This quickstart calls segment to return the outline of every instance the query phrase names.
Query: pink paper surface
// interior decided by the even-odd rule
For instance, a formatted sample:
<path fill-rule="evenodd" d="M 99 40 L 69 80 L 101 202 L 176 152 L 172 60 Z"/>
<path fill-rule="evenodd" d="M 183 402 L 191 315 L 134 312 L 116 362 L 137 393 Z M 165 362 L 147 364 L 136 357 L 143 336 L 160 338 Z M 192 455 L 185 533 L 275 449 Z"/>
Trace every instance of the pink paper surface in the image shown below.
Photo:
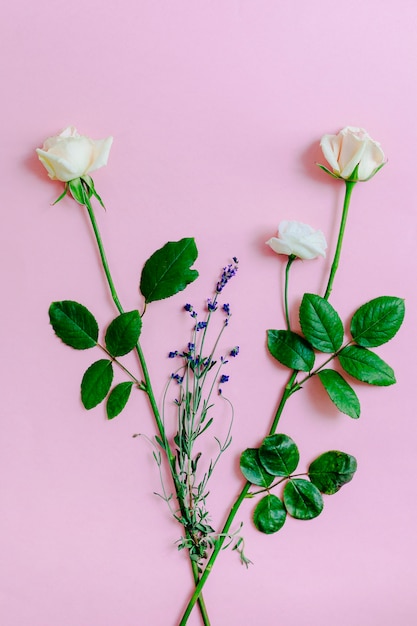
<path fill-rule="evenodd" d="M 227 391 L 235 410 L 233 442 L 215 475 L 210 503 L 214 525 L 220 528 L 242 484 L 237 462 L 242 449 L 258 445 L 268 431 L 287 372 L 266 354 L 265 329 L 284 327 L 281 299 L 285 262 L 264 245 L 282 219 L 297 219 L 324 231 L 329 242 L 328 259 L 294 264 L 290 296 L 293 319 L 303 291 L 322 292 L 334 250 L 344 186 L 318 170 L 320 137 L 348 125 L 362 126 L 381 143 L 389 162 L 373 180 L 355 187 L 341 264 L 330 301 L 346 320 L 365 301 L 383 294 L 406 298 L 406 322 L 394 341 L 376 350 L 396 371 L 397 385 L 381 389 L 357 384 L 363 415 L 356 421 L 338 413 L 315 381 L 291 399 L 279 427 L 300 445 L 304 467 L 323 450 L 340 449 L 358 458 L 358 475 L 336 495 L 326 498 L 323 514 L 308 523 L 290 519 L 278 534 L 264 537 L 251 522 L 252 501 L 245 502 L 237 516 L 253 565 L 246 571 L 233 551 L 222 552 L 204 593 L 213 625 L 352 626 L 416 625 L 416 474 L 417 470 L 415 400 L 417 211 L 415 194 L 417 5 L 411 0 L 348 3 L 257 0 L 124 0 L 106 5 L 96 0 L 56 2 L 21 0 L 4 8 L 0 28 L 2 78 L 1 227 L 2 345 L 2 426 L 0 440 L 0 528 L 1 534 L 0 623 L 5 626 L 175 626 L 193 586 L 186 555 L 175 548 L 180 531 L 163 502 L 152 493 L 161 489 L 150 445 L 137 432 L 152 437 L 155 429 L 145 400 L 138 392 L 118 419 L 106 421 L 103 406 L 86 413 L 79 400 L 80 377 L 95 357 L 69 349 L 54 337 L 46 315 L 51 301 L 71 298 L 89 307 L 104 328 L 115 315 L 84 210 L 68 198 L 52 208 L 63 186 L 49 181 L 33 150 L 70 123 L 92 138 L 115 137 L 108 165 L 93 177 L 108 210 L 97 209 L 97 218 L 125 310 L 142 307 L 137 287 L 143 261 L 166 241 L 194 235 L 199 248 L 199 279 L 186 293 L 148 307 L 143 342 L 159 403 L 172 366 L 165 355 L 188 341 L 189 318 L 180 310 L 186 301 L 202 308 L 222 267 L 237 255 L 240 268 L 227 293 L 233 314 L 225 345 L 240 345 L 240 356 L 231 366 Z M 202 623 L 196 610 L 189 626 Z"/>

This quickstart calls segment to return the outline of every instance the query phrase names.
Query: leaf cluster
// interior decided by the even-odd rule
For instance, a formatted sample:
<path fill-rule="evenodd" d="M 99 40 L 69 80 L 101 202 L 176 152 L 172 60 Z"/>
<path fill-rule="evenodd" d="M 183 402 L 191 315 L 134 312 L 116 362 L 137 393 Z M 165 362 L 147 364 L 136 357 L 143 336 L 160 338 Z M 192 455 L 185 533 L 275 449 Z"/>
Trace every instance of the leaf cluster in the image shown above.
<path fill-rule="evenodd" d="M 359 381 L 376 386 L 387 386 L 396 383 L 394 370 L 374 352 L 369 348 L 375 348 L 387 342 L 395 336 L 402 324 L 405 312 L 404 301 L 396 297 L 384 296 L 376 298 L 362 305 L 353 315 L 349 326 L 350 338 L 345 341 L 344 328 L 341 318 L 329 302 L 319 295 L 307 293 L 303 296 L 299 311 L 299 317 L 302 334 L 296 333 L 290 330 L 267 330 L 267 343 L 270 354 L 283 365 L 293 370 L 308 373 L 301 381 L 295 383 L 290 392 L 298 391 L 304 382 L 316 374 L 320 380 L 330 399 L 340 411 L 354 418 L 360 417 L 360 404 L 356 394 L 352 387 L 342 374 L 324 366 L 336 359 L 342 370 L 351 377 Z M 316 361 L 316 352 L 328 355 L 324 362 L 314 369 Z"/>
<path fill-rule="evenodd" d="M 329 451 L 322 454 L 311 463 L 307 472 L 307 479 L 294 475 L 299 463 L 300 455 L 296 443 L 284 433 L 267 436 L 260 447 L 246 449 L 242 454 L 240 460 L 240 468 L 247 481 L 262 488 L 258 493 L 268 492 L 255 507 L 253 518 L 256 528 L 263 533 L 271 534 L 280 530 L 286 521 L 287 515 L 300 520 L 309 520 L 318 516 L 323 509 L 324 504 L 322 494 L 334 494 L 345 484 L 351 481 L 357 468 L 356 459 L 351 455 L 338 451 Z M 272 488 L 285 483 L 282 499 L 270 492 Z"/>

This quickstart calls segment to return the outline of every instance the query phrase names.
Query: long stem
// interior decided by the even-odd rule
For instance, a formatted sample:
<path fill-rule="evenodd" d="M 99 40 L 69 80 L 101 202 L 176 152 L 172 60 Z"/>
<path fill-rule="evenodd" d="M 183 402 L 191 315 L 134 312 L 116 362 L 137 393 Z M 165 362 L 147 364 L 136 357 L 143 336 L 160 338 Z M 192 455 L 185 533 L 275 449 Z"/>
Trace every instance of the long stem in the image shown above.
<path fill-rule="evenodd" d="M 287 326 L 287 330 L 290 330 L 290 322 L 288 302 L 288 294 L 289 276 L 289 272 L 292 264 L 297 257 L 294 255 L 290 255 L 286 266 L 285 275 L 284 301 L 285 313 L 286 322 Z"/>
<path fill-rule="evenodd" d="M 188 619 L 195 604 L 213 567 L 219 553 L 225 540 L 225 538 L 236 515 L 250 488 L 251 483 L 246 482 L 230 511 L 225 524 L 211 556 L 188 604 L 181 620 L 178 626 L 186 626 Z M 337 244 L 335 253 L 324 298 L 328 300 L 332 289 L 335 276 L 338 268 L 352 191 L 355 183 L 351 181 L 345 181 L 346 185 L 344 202 L 342 215 Z M 288 383 L 285 387 L 278 405 L 269 433 L 270 436 L 275 433 L 284 408 L 289 397 L 300 387 L 294 386 L 298 372 L 294 370 L 291 375 Z M 286 279 L 284 296 L 285 300 L 285 309 L 287 328 L 290 328 L 287 299 L 288 275 L 291 264 L 289 256 L 286 271 Z"/>
<path fill-rule="evenodd" d="M 356 183 L 355 181 L 345 181 L 345 195 L 342 216 L 336 249 L 334 257 L 324 298 L 328 300 L 331 293 L 336 272 L 338 268 L 344 235 L 348 214 L 352 190 Z"/>
<path fill-rule="evenodd" d="M 181 507 L 181 500 L 176 485 L 175 474 L 173 465 L 175 457 L 170 448 L 167 439 L 164 426 L 160 416 L 159 411 L 153 390 L 145 358 L 139 342 L 138 341 L 136 348 L 144 379 L 145 385 L 145 390 L 149 400 L 159 434 L 164 444 L 164 448 L 168 456 L 170 470 L 176 490 L 178 499 Z M 103 267 L 113 301 L 120 314 L 124 312 L 118 296 L 110 270 L 100 233 L 92 206 L 87 192 L 84 188 L 84 203 L 87 209 L 94 233 Z M 210 623 L 203 596 L 199 596 L 198 600 L 200 612 L 202 617 L 204 626 L 210 626 Z M 197 564 L 190 560 L 195 586 L 199 581 L 199 574 Z"/>

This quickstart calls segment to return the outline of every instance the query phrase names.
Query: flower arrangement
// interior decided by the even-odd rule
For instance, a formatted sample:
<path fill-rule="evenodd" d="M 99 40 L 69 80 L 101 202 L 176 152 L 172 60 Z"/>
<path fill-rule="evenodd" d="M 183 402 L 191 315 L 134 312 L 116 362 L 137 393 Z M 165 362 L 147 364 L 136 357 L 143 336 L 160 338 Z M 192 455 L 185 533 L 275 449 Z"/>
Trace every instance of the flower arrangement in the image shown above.
<path fill-rule="evenodd" d="M 327 242 L 322 232 L 300 222 L 280 221 L 277 235 L 266 243 L 277 253 L 287 259 L 283 294 L 286 328 L 266 330 L 267 349 L 277 362 L 288 370 L 288 380 L 279 397 L 275 416 L 260 446 L 244 450 L 239 456 L 243 487 L 230 506 L 223 529 L 212 528 L 209 507 L 209 483 L 221 457 L 232 444 L 233 405 L 224 393 L 233 360 L 239 355 L 239 346 L 222 350 L 222 340 L 231 319 L 231 306 L 224 298 L 228 283 L 236 276 L 239 266 L 236 257 L 224 267 L 202 312 L 188 302 L 182 307 L 191 320 L 189 337 L 176 345 L 168 355 L 173 367 L 165 389 L 163 407 L 158 406 L 147 362 L 141 344 L 141 334 L 146 331 L 152 302 L 170 297 L 182 291 L 199 276 L 193 266 L 199 254 L 193 237 L 167 242 L 144 263 L 140 279 L 142 310 L 124 311 L 111 273 L 92 204 L 93 197 L 104 207 L 90 174 L 107 163 L 113 138 L 95 141 L 81 135 L 71 126 L 55 137 L 49 138 L 37 153 L 50 178 L 64 182 L 64 190 L 56 203 L 68 194 L 88 212 L 105 276 L 117 314 L 107 328 L 101 331 L 95 316 L 82 304 L 67 300 L 52 303 L 49 310 L 50 321 L 55 333 L 66 345 L 78 350 L 94 350 L 100 355 L 84 373 L 81 383 L 81 401 L 88 411 L 105 401 L 107 418 L 114 419 L 124 410 L 134 389 L 146 394 L 154 421 L 153 455 L 161 480 L 161 497 L 183 530 L 177 547 L 188 552 L 195 588 L 179 624 L 184 626 L 197 603 L 203 625 L 210 625 L 209 613 L 203 598 L 203 589 L 222 549 L 229 546 L 236 551 L 245 565 L 249 565 L 240 528 L 233 528 L 235 517 L 245 499 L 254 498 L 253 523 L 260 532 L 273 535 L 282 528 L 288 516 L 306 521 L 316 517 L 323 511 L 323 496 L 334 494 L 353 478 L 357 467 L 356 459 L 346 451 L 332 450 L 322 453 L 309 464 L 306 472 L 299 471 L 300 451 L 295 441 L 278 429 L 287 401 L 315 376 L 320 380 L 324 393 L 340 412 L 356 420 L 360 415 L 360 402 L 352 385 L 356 380 L 375 386 L 386 386 L 395 383 L 394 371 L 373 349 L 392 339 L 400 328 L 404 317 L 404 302 L 401 298 L 383 295 L 359 306 L 347 325 L 329 302 L 340 259 L 352 192 L 357 182 L 370 180 L 386 162 L 382 149 L 363 129 L 348 127 L 335 135 L 323 135 L 321 146 L 329 166 L 319 165 L 322 170 L 345 183 L 345 195 L 336 247 L 324 295 L 304 293 L 299 310 L 300 333 L 293 330 L 288 304 L 289 277 L 292 264 L 300 259 L 309 260 L 326 256 Z M 230 418 L 228 431 L 223 439 L 216 437 L 213 408 L 217 402 L 227 403 Z M 207 436 L 217 441 L 217 455 L 205 459 L 204 447 Z M 122 360 L 131 351 L 137 355 L 137 371 L 131 371 Z M 125 380 L 113 385 L 115 369 Z"/>

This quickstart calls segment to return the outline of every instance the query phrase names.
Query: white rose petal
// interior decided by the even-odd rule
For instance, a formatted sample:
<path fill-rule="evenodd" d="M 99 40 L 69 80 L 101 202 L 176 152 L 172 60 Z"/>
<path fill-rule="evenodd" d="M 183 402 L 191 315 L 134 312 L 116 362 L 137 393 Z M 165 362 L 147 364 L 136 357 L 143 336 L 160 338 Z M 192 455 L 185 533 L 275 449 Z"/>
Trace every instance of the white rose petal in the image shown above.
<path fill-rule="evenodd" d="M 43 148 L 36 150 L 40 160 L 45 167 L 51 179 L 66 182 L 86 175 L 102 167 L 107 164 L 109 154 L 113 139 L 112 136 L 102 140 L 93 140 L 85 136 L 81 136 L 74 127 L 67 127 L 58 135 L 47 139 L 44 143 Z"/>
<path fill-rule="evenodd" d="M 316 258 L 319 256 L 326 257 L 327 242 L 324 235 L 320 230 L 315 230 L 309 225 L 296 221 L 289 221 L 285 220 L 279 223 L 278 232 L 278 237 L 274 237 L 266 242 L 277 254 L 294 255 L 302 259 L 308 260 Z"/>
<path fill-rule="evenodd" d="M 348 181 L 357 167 L 358 168 L 353 180 L 365 181 L 372 177 L 385 162 L 385 156 L 381 148 L 379 143 L 373 140 L 364 129 L 353 127 L 346 127 L 336 135 L 324 135 L 320 144 L 324 155 L 335 175 Z"/>

